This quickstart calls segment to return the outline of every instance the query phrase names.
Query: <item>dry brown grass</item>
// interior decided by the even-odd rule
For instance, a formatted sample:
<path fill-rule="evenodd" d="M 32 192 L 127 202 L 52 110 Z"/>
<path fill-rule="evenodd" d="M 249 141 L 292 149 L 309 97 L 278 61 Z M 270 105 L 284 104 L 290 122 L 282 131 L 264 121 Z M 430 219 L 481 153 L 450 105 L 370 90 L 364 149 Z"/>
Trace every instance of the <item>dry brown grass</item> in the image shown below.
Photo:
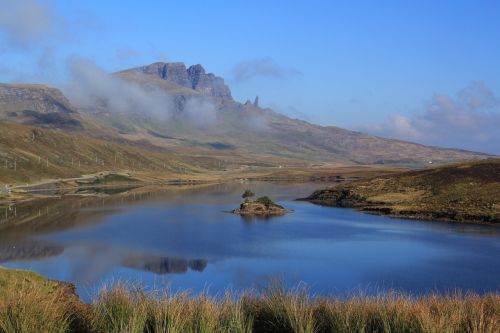
<path fill-rule="evenodd" d="M 307 289 L 300 287 L 290 290 L 274 286 L 262 293 L 249 292 L 238 296 L 227 292 L 223 297 L 211 297 L 204 293 L 194 296 L 185 293 L 157 292 L 146 292 L 140 288 L 119 284 L 103 289 L 90 305 L 76 305 L 67 292 L 43 288 L 31 283 L 28 287 L 25 283 L 3 293 L 0 302 L 0 333 L 21 332 L 162 332 L 239 333 L 262 332 L 278 333 L 285 332 L 307 333 L 340 332 L 388 332 L 429 333 L 434 332 L 495 333 L 500 331 L 500 294 L 483 295 L 454 293 L 447 295 L 432 295 L 415 297 L 394 293 L 377 296 L 354 296 L 346 299 L 311 297 Z"/>
<path fill-rule="evenodd" d="M 0 268 L 2 270 L 0 278 L 0 332 L 4 333 L 59 332 L 70 332 L 87 331 L 91 328 L 88 324 L 89 319 L 87 305 L 83 304 L 75 295 L 72 286 L 58 282 L 47 280 L 33 273 L 20 271 L 10 271 Z M 4 274 L 6 270 L 10 274 Z"/>
<path fill-rule="evenodd" d="M 364 211 L 399 217 L 429 220 L 438 220 L 462 222 L 487 223 L 495 224 L 500 222 L 500 159 L 489 159 L 458 164 L 453 164 L 416 171 L 410 171 L 388 175 L 379 176 L 340 185 L 313 193 L 308 199 L 314 202 L 330 205 L 345 207 L 354 207 Z M 347 193 L 348 199 L 340 202 L 336 199 Z"/>
<path fill-rule="evenodd" d="M 280 287 L 273 287 L 262 293 L 246 293 L 239 297 L 227 293 L 223 298 L 211 298 L 206 293 L 191 298 L 185 293 L 176 294 L 166 293 L 147 294 L 140 290 L 130 290 L 119 284 L 111 289 L 104 290 L 94 304 L 94 317 L 98 322 L 107 321 L 106 325 L 94 325 L 95 330 L 101 332 L 286 332 L 306 333 L 339 332 L 449 332 L 494 333 L 500 330 L 500 295 L 496 294 L 483 295 L 454 293 L 449 295 L 432 295 L 420 297 L 414 297 L 393 293 L 375 297 L 365 296 L 355 296 L 347 299 L 321 298 L 310 297 L 307 289 L 301 287 L 290 290 L 286 290 Z M 111 312 L 114 319 L 109 321 Z"/>

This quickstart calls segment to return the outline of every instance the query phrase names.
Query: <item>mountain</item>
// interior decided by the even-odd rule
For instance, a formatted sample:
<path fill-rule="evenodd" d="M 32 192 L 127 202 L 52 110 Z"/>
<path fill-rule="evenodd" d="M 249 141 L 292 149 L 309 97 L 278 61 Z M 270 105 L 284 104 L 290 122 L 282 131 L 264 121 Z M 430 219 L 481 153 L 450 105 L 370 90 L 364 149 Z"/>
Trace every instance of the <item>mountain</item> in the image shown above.
<path fill-rule="evenodd" d="M 107 85 L 93 82 L 89 85 L 98 87 L 83 99 L 67 98 L 59 89 L 37 84 L 0 84 L 0 179 L 11 182 L 30 182 L 44 178 L 73 177 L 80 175 L 112 170 L 122 172 L 141 172 L 141 179 L 161 179 L 165 176 L 183 178 L 203 178 L 206 174 L 228 177 L 228 172 L 241 176 L 244 171 L 268 167 L 321 165 L 326 163 L 416 166 L 427 166 L 429 162 L 438 163 L 487 158 L 487 154 L 425 146 L 407 142 L 382 138 L 331 126 L 320 126 L 296 119 L 292 119 L 267 108 L 259 107 L 259 100 L 243 104 L 234 100 L 223 79 L 205 71 L 201 64 L 188 67 L 181 63 L 155 63 L 150 65 L 130 69 L 107 75 L 99 80 L 108 80 Z"/>
<path fill-rule="evenodd" d="M 166 90 L 170 94 L 184 96 L 201 96 L 210 97 L 218 101 L 224 101 L 226 100 L 233 101 L 229 87 L 225 84 L 223 79 L 211 73 L 206 73 L 205 69 L 199 64 L 186 68 L 185 64 L 180 62 L 172 63 L 166 63 L 158 62 L 149 65 L 117 72 L 116 75 L 124 79 L 136 82 L 140 84 L 148 85 L 153 87 L 157 86 Z"/>
<path fill-rule="evenodd" d="M 205 71 L 201 65 L 195 65 L 188 68 L 182 63 L 154 63 L 150 65 L 125 70 L 113 74 L 117 77 L 145 89 L 156 89 L 172 97 L 174 107 L 173 116 L 164 121 L 140 115 L 95 114 L 98 118 L 119 129 L 126 129 L 123 134 L 160 138 L 171 138 L 170 143 L 193 146 L 211 146 L 215 149 L 231 149 L 243 153 L 269 154 L 286 158 L 324 162 L 335 162 L 365 164 L 374 164 L 425 165 L 429 163 L 441 163 L 472 159 L 483 158 L 488 155 L 454 149 L 445 149 L 396 140 L 392 140 L 331 126 L 319 126 L 301 120 L 289 118 L 270 109 L 259 107 L 258 96 L 253 103 L 242 104 L 234 100 L 228 87 L 223 79 Z M 189 110 L 193 100 L 207 103 L 215 109 L 215 115 L 210 123 L 193 123 L 186 120 L 186 114 L 194 113 L 195 117 L 204 118 L 202 112 Z"/>
<path fill-rule="evenodd" d="M 83 128 L 79 114 L 77 110 L 58 89 L 53 88 L 42 85 L 30 84 L 0 84 L 0 120 L 45 127 L 56 127 L 68 129 L 81 129 Z"/>

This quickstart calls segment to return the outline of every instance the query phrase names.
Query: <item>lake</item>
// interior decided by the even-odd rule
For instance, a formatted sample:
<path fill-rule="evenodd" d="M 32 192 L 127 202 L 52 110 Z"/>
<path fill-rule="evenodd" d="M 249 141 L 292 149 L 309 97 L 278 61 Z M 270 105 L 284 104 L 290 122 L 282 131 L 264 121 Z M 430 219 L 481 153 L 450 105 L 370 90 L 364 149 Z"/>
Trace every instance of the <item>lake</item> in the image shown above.
<path fill-rule="evenodd" d="M 102 285 L 120 281 L 136 282 L 147 288 L 170 288 L 174 291 L 188 289 L 195 293 L 205 291 L 217 295 L 228 289 L 265 288 L 270 281 L 279 280 L 288 287 L 304 283 L 316 294 L 341 296 L 356 293 L 373 294 L 393 289 L 414 294 L 451 291 L 455 289 L 472 290 L 481 293 L 500 290 L 500 228 L 395 219 L 360 213 L 350 209 L 325 207 L 293 199 L 304 197 L 326 184 L 292 184 L 253 182 L 195 186 L 174 186 L 166 188 L 100 189 L 100 196 L 85 196 L 69 194 L 0 209 L 0 265 L 36 271 L 50 278 L 74 283 L 83 299 L 88 300 Z M 268 219 L 247 219 L 225 212 L 237 207 L 246 188 L 250 188 L 258 195 L 268 195 L 295 213 Z"/>

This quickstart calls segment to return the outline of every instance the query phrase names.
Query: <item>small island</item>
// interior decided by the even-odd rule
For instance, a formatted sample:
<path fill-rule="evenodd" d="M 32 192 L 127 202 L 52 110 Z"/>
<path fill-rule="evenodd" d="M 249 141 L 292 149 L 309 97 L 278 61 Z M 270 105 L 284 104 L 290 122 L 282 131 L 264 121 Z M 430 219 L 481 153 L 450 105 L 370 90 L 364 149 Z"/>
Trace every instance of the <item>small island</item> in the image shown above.
<path fill-rule="evenodd" d="M 271 199 L 267 196 L 260 197 L 255 200 L 250 199 L 255 195 L 251 190 L 247 190 L 243 193 L 242 197 L 244 201 L 241 203 L 240 207 L 231 211 L 232 213 L 247 216 L 256 216 L 263 217 L 280 216 L 294 211 L 286 209 L 282 206 L 277 204 Z"/>

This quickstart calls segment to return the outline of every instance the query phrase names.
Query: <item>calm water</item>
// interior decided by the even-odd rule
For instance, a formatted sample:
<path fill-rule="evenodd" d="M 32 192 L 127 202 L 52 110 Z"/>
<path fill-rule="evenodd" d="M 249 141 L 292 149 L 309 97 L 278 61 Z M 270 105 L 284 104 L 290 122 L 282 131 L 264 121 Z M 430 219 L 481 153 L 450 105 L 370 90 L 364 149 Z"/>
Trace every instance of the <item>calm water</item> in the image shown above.
<path fill-rule="evenodd" d="M 315 294 L 375 293 L 389 289 L 395 289 L 412 293 L 441 292 L 457 288 L 482 292 L 500 290 L 500 228 L 473 226 L 455 226 L 451 224 L 402 220 L 362 214 L 352 210 L 324 207 L 294 200 L 326 185 L 289 185 L 267 183 L 234 184 L 179 188 L 150 192 L 145 188 L 132 189 L 124 193 L 102 194 L 103 198 L 64 196 L 0 210 L 0 264 L 8 267 L 34 270 L 48 277 L 75 283 L 82 298 L 87 299 L 103 284 L 119 280 L 139 282 L 146 286 L 158 288 L 168 286 L 174 290 L 187 289 L 197 292 L 206 289 L 216 295 L 226 289 L 263 288 L 270 280 L 279 279 L 290 287 L 304 281 Z M 266 220 L 249 220 L 224 212 L 237 207 L 244 188 L 251 188 L 259 195 L 269 195 L 288 208 L 296 210 L 292 214 Z"/>

